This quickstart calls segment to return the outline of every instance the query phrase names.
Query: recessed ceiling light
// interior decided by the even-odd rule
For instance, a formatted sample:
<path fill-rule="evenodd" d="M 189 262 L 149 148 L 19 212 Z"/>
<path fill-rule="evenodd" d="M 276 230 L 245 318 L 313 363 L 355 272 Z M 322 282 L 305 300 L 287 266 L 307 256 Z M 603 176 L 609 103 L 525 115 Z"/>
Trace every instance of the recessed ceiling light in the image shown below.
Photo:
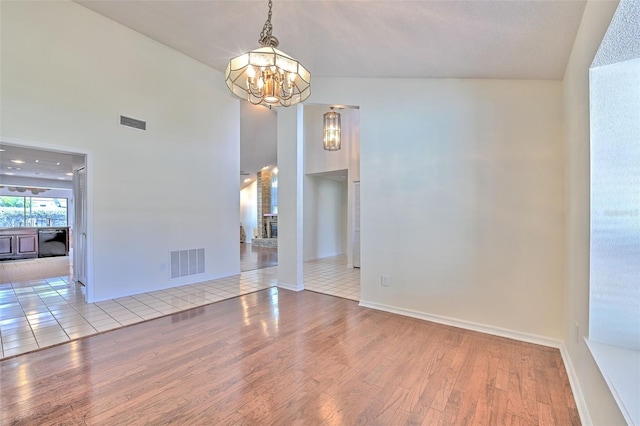
<path fill-rule="evenodd" d="M 39 163 L 39 160 L 35 160 L 36 163 Z"/>
<path fill-rule="evenodd" d="M 15 159 L 17 160 L 12 160 L 10 161 L 16 164 L 24 164 L 25 162 L 26 161 Z"/>
<path fill-rule="evenodd" d="M 66 178 L 62 177 L 58 177 L 59 180 L 66 180 Z"/>
<path fill-rule="evenodd" d="M 4 152 L 5 150 L 6 149 L 1 149 L 0 147 L 0 152 Z"/>
<path fill-rule="evenodd" d="M 57 161 L 56 165 L 60 165 L 62 163 L 58 162 Z"/>
<path fill-rule="evenodd" d="M 14 173 L 10 172 L 6 172 L 3 174 L 8 175 L 14 175 Z"/>
<path fill-rule="evenodd" d="M 73 176 L 73 173 L 66 173 L 65 175 L 69 176 Z"/>

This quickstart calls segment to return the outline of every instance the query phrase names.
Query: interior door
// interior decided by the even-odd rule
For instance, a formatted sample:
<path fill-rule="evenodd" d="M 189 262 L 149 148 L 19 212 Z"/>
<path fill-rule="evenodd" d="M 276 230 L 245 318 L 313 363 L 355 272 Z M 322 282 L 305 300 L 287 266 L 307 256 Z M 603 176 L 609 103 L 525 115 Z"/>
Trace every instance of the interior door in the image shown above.
<path fill-rule="evenodd" d="M 73 238 L 74 243 L 73 254 L 73 261 L 74 281 L 87 285 L 87 270 L 86 239 L 87 228 L 86 219 L 87 213 L 86 190 L 87 192 L 86 177 L 86 168 L 82 167 L 74 171 L 74 198 L 75 202 L 74 209 L 75 216 Z"/>
<path fill-rule="evenodd" d="M 360 181 L 354 182 L 353 191 L 353 242 L 352 246 L 353 250 L 353 266 L 356 268 L 360 268 Z"/>

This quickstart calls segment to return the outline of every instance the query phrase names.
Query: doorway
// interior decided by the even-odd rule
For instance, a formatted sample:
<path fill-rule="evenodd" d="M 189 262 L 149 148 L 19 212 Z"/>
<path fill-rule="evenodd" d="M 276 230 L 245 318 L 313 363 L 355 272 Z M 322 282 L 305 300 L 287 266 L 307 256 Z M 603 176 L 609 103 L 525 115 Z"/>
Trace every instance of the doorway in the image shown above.
<path fill-rule="evenodd" d="M 276 266 L 278 261 L 277 236 L 278 231 L 277 212 L 278 197 L 277 142 L 277 111 L 240 101 L 240 243 L 240 271 L 245 271 Z"/>
<path fill-rule="evenodd" d="M 240 261 L 240 268 L 241 272 L 277 266 L 278 262 L 278 169 L 274 166 L 266 166 L 256 173 L 256 179 L 241 190 L 240 223 L 241 228 Z"/>
<path fill-rule="evenodd" d="M 30 229 L 42 235 L 59 228 L 64 230 L 68 240 L 67 251 L 46 254 L 37 252 L 28 258 L 2 260 L 2 270 L 16 272 L 12 274 L 3 274 L 2 281 L 39 280 L 53 279 L 64 277 L 70 286 L 75 286 L 77 281 L 75 276 L 76 266 L 81 264 L 83 273 L 82 285 L 87 287 L 81 290 L 86 299 L 90 283 L 86 268 L 88 256 L 86 238 L 78 254 L 76 202 L 80 199 L 85 207 L 81 220 L 86 236 L 86 204 L 88 188 L 86 184 L 86 173 L 87 153 L 73 152 L 65 148 L 45 146 L 37 143 L 26 142 L 1 141 L 0 146 L 0 196 L 8 199 L 16 194 L 26 194 L 29 198 L 26 203 L 30 213 L 23 221 L 18 219 L 0 224 L 3 229 Z M 81 169 L 85 170 L 82 186 L 76 189 L 77 179 L 73 172 Z M 41 209 L 36 212 L 33 207 L 33 200 L 40 204 Z M 58 211 L 64 207 L 66 214 L 62 216 Z M 11 209 L 5 207 L 5 214 Z"/>

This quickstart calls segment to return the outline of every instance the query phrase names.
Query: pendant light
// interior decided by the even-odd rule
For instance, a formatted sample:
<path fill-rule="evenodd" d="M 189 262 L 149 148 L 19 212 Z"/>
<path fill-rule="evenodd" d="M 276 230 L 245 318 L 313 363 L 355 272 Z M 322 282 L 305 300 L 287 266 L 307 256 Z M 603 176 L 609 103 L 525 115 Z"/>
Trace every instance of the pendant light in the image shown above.
<path fill-rule="evenodd" d="M 340 113 L 334 111 L 334 107 L 330 107 L 331 110 L 323 115 L 323 149 L 329 151 L 336 151 L 341 149 L 341 120 Z"/>
<path fill-rule="evenodd" d="M 260 48 L 253 50 L 231 59 L 226 69 L 225 82 L 232 93 L 239 98 L 246 100 L 255 105 L 263 105 L 268 107 L 279 106 L 287 107 L 304 101 L 310 96 L 310 73 L 299 61 L 277 49 L 279 42 L 277 38 L 272 35 L 272 0 L 268 1 L 268 17 L 259 38 Z"/>

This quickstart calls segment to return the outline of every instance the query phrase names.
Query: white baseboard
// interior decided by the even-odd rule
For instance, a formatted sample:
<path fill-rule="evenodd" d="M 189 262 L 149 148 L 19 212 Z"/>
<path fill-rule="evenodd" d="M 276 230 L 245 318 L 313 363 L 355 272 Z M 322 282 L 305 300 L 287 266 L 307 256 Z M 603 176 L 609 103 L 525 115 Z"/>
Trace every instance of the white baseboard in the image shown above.
<path fill-rule="evenodd" d="M 360 306 L 364 307 L 420 319 L 437 323 L 493 335 L 535 344 L 559 349 L 569 381 L 580 417 L 582 424 L 588 426 L 592 425 L 591 419 L 578 378 L 571 362 L 571 358 L 563 341 L 551 338 L 504 328 L 446 317 L 439 315 L 435 315 L 403 308 L 381 304 L 364 300 L 360 300 Z"/>
<path fill-rule="evenodd" d="M 580 387 L 576 372 L 571 361 L 568 351 L 564 343 L 562 343 L 559 349 L 562 357 L 569 380 L 569 381 L 576 404 L 582 425 L 589 426 L 593 425 L 584 396 Z"/>
<path fill-rule="evenodd" d="M 381 304 L 360 300 L 360 306 L 366 307 L 407 316 L 456 327 L 512 339 L 541 345 L 560 349 L 562 341 L 546 337 L 488 325 L 437 315 Z"/>
<path fill-rule="evenodd" d="M 566 370 L 582 424 L 588 426 L 592 425 L 591 419 L 576 374 L 564 343 L 560 340 L 528 333 L 462 320 L 391 306 L 363 300 L 360 300 L 360 306 L 420 319 L 437 323 L 498 336 L 559 349 Z"/>
<path fill-rule="evenodd" d="M 277 285 L 278 288 L 282 288 L 284 289 L 298 292 L 304 290 L 304 286 L 303 284 L 295 285 L 278 282 Z"/>

